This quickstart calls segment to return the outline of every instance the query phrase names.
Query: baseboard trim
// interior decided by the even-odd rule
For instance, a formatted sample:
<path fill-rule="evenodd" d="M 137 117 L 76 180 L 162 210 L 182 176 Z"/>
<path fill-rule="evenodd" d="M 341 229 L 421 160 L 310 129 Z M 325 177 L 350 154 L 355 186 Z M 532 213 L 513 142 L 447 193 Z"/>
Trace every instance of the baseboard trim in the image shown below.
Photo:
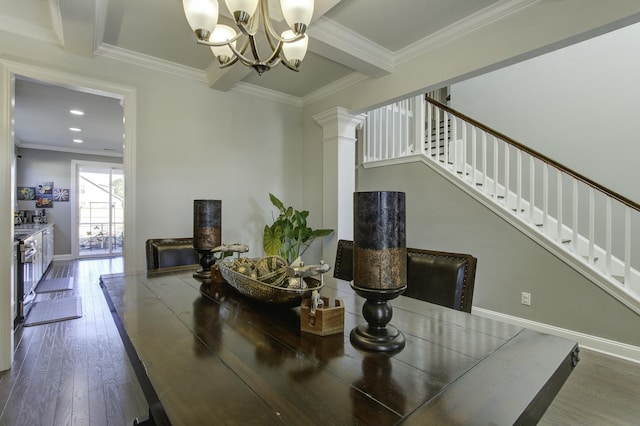
<path fill-rule="evenodd" d="M 488 318 L 531 329 L 537 331 L 577 341 L 581 347 L 612 356 L 640 364 L 640 347 L 634 346 L 627 344 L 558 327 L 513 316 L 477 307 L 472 307 L 472 313 L 479 316 Z"/>

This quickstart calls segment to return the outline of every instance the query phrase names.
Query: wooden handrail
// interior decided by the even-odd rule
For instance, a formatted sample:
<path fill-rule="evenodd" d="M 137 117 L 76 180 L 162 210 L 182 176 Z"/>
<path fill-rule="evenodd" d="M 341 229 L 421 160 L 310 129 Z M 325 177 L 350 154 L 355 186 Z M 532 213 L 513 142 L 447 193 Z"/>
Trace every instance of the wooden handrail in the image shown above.
<path fill-rule="evenodd" d="M 473 125 L 513 146 L 571 176 L 575 179 L 601 192 L 640 213 L 640 204 L 633 201 L 607 188 L 548 157 L 497 131 L 447 106 L 426 96 L 424 97 L 428 102 L 449 113 Z"/>

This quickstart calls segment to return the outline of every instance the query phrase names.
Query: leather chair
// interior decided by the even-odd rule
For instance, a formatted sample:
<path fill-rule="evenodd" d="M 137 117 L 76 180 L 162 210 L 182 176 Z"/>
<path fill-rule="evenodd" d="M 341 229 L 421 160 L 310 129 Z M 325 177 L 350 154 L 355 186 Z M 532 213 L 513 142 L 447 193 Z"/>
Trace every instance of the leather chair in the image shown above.
<path fill-rule="evenodd" d="M 164 239 L 150 239 L 146 241 L 146 249 L 147 273 L 151 274 L 156 273 L 195 269 L 199 266 L 199 255 L 193 248 L 193 238 L 166 238 Z"/>
<path fill-rule="evenodd" d="M 402 295 L 466 312 L 471 312 L 477 259 L 470 254 L 453 253 L 411 248 L 407 248 L 407 288 Z M 339 240 L 337 250 L 333 276 L 338 279 L 349 281 L 353 280 L 353 242 L 348 240 Z"/>
<path fill-rule="evenodd" d="M 333 277 L 339 279 L 349 281 L 353 280 L 353 241 L 340 239 L 338 242 Z"/>

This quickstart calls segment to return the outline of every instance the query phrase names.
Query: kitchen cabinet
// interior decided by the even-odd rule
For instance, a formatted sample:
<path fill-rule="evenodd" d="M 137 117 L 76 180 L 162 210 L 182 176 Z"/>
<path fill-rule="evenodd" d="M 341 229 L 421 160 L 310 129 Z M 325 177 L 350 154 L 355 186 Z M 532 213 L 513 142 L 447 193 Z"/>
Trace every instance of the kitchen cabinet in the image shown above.
<path fill-rule="evenodd" d="M 12 284 L 10 299 L 11 308 L 12 316 L 12 320 L 15 328 L 17 321 L 18 314 L 17 305 L 17 301 L 19 289 L 18 272 L 18 242 L 14 240 L 12 247 L 12 252 L 11 275 L 11 286 Z"/>
<path fill-rule="evenodd" d="M 50 224 L 44 228 L 42 232 L 42 268 L 43 274 L 46 272 L 53 259 L 54 255 L 54 224 Z"/>

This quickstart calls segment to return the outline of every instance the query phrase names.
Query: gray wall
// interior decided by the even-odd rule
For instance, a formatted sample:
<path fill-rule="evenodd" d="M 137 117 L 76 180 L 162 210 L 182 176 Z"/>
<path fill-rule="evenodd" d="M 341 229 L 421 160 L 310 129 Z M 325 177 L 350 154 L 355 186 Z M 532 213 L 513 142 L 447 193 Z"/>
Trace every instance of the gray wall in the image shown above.
<path fill-rule="evenodd" d="M 478 258 L 477 272 L 474 296 L 474 306 L 530 320 L 633 345 L 640 346 L 640 317 L 529 238 L 422 163 L 409 164 L 358 170 L 358 191 L 377 190 L 406 191 L 407 227 L 407 246 L 445 251 L 469 253 Z M 522 291 L 530 292 L 532 299 L 531 307 L 519 303 Z"/>
<path fill-rule="evenodd" d="M 54 181 L 54 188 L 65 188 L 71 190 L 72 160 L 77 160 L 114 163 L 122 163 L 122 158 L 107 156 L 88 155 L 33 149 L 17 148 L 16 153 L 22 156 L 16 161 L 16 176 L 17 186 L 33 186 L 41 182 Z M 50 222 L 55 222 L 54 238 L 55 242 L 54 255 L 71 255 L 71 222 L 74 204 L 74 195 L 70 194 L 70 202 L 54 202 L 53 208 L 45 209 Z M 22 210 L 35 210 L 35 201 L 18 201 L 18 207 Z"/>

